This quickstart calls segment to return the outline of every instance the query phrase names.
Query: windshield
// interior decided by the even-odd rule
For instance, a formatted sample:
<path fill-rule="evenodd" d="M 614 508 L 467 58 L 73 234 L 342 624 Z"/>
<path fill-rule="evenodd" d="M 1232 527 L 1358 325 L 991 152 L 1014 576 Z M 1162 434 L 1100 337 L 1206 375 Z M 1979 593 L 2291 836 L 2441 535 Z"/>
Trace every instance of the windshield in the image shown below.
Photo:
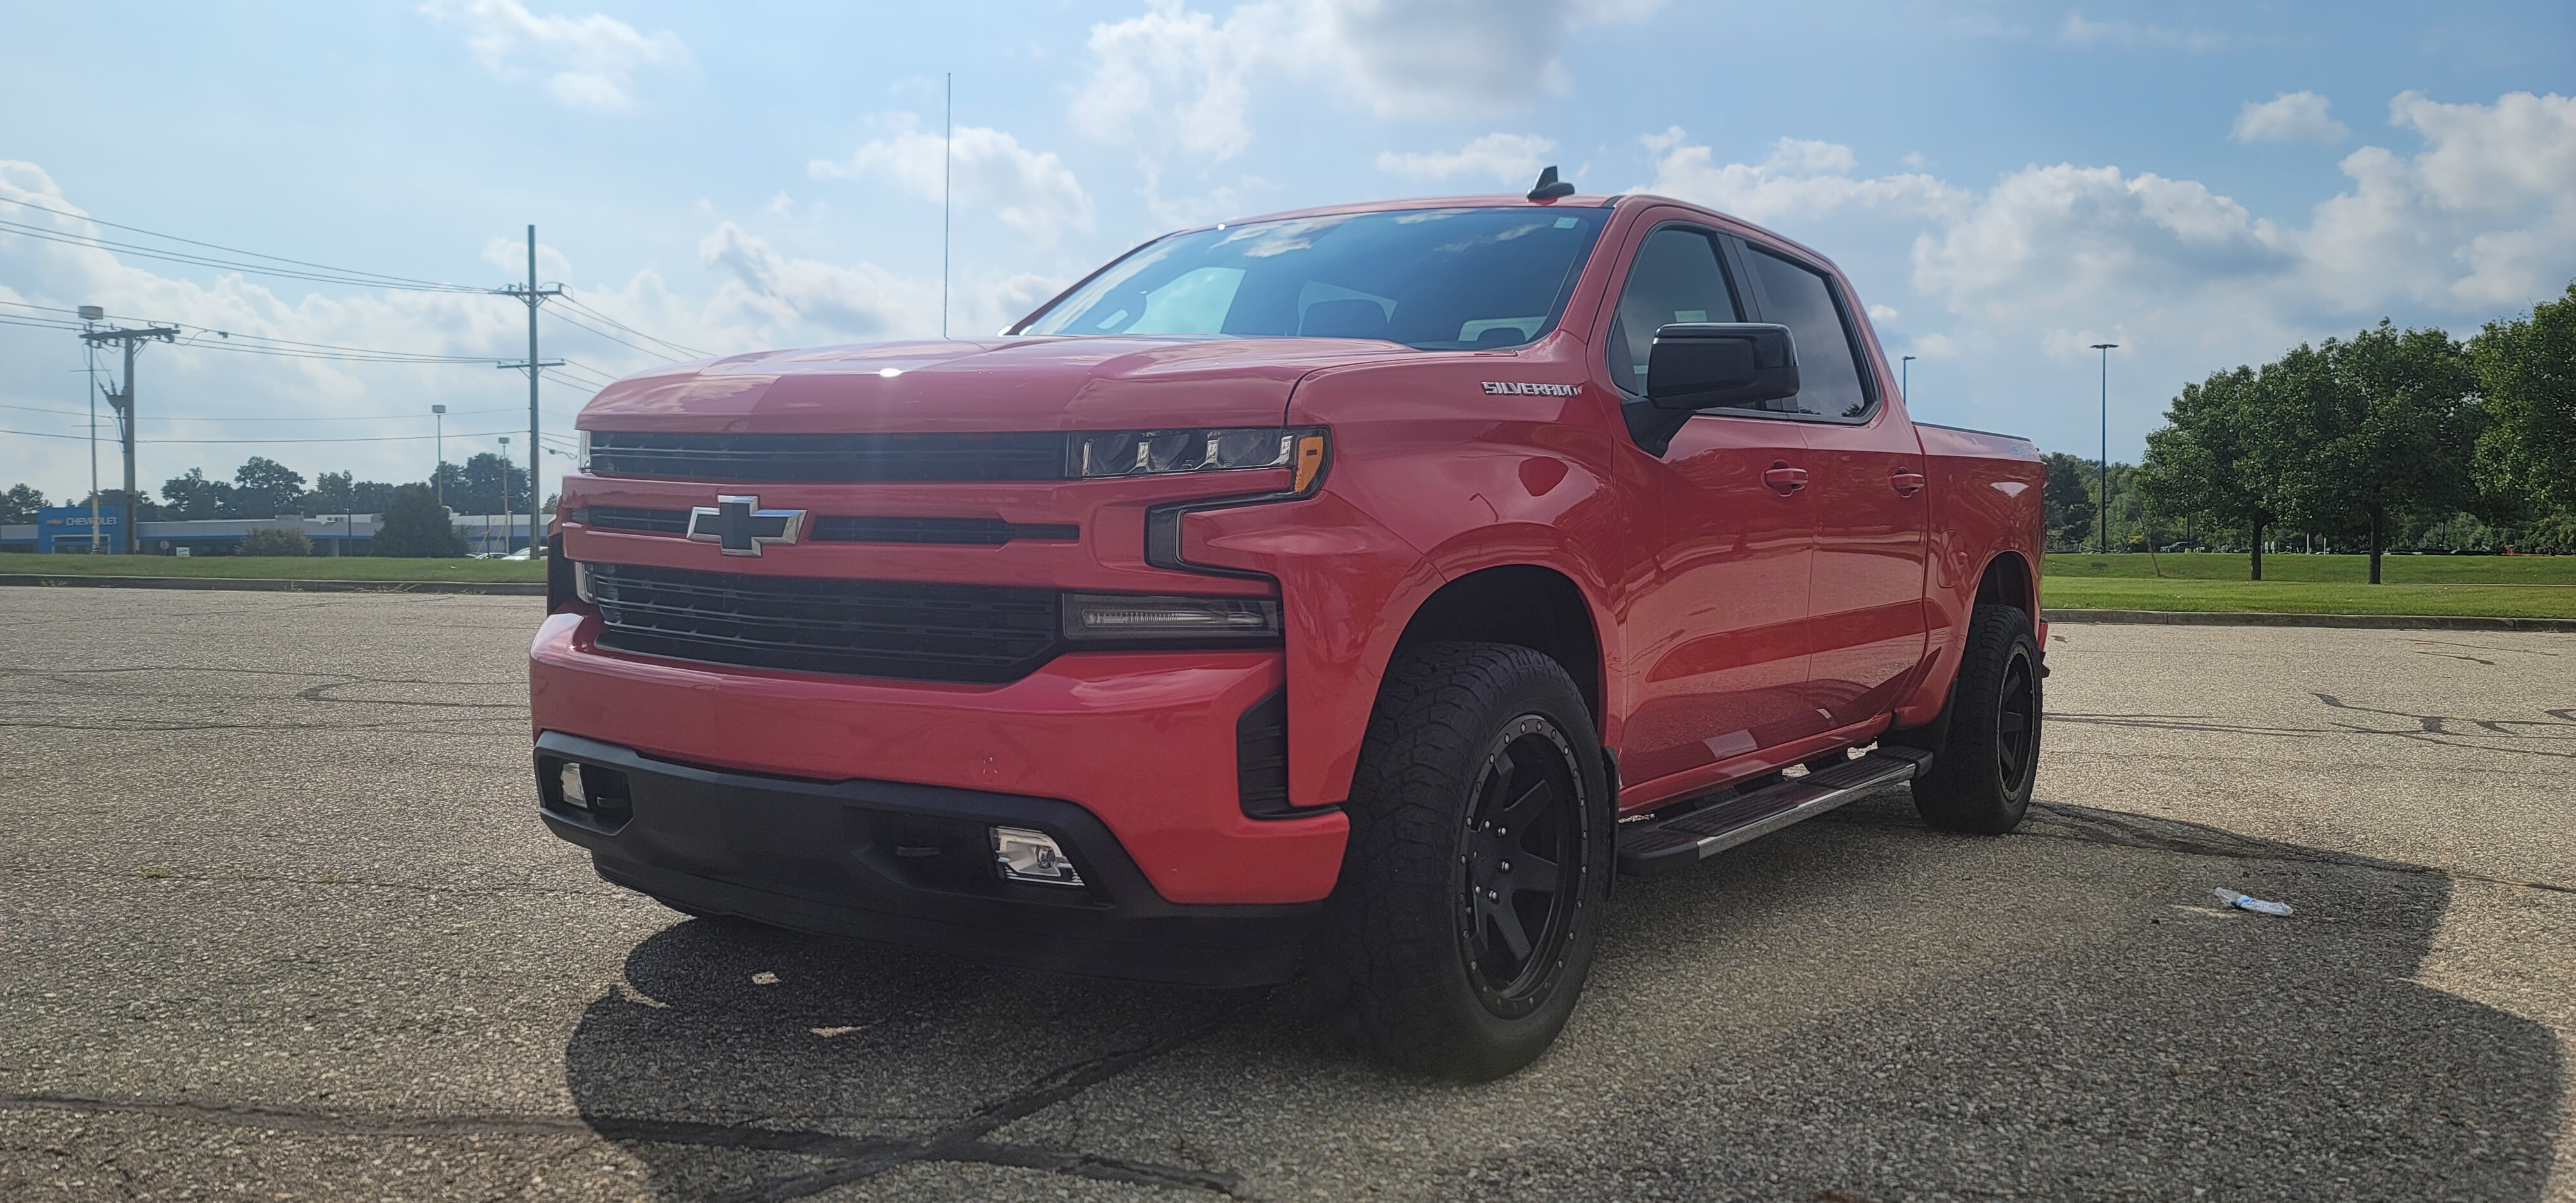
<path fill-rule="evenodd" d="M 1608 212 L 1511 207 L 1378 212 L 1253 223 L 1171 236 L 1140 248 L 1029 320 L 1019 333 L 1039 335 L 1180 334 L 1373 338 L 1425 349 L 1491 349 L 1528 344 L 1551 328 Z"/>

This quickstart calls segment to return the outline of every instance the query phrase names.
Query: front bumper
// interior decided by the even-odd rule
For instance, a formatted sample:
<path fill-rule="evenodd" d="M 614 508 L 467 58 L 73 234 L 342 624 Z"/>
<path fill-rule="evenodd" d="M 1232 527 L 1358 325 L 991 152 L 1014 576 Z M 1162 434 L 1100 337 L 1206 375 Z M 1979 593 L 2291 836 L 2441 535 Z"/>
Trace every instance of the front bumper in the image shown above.
<path fill-rule="evenodd" d="M 1322 904 L 1189 905 L 1167 902 L 1150 886 L 1107 827 L 1081 807 L 1059 800 L 870 780 L 807 782 L 660 761 L 609 743 L 549 731 L 536 742 L 543 820 L 557 835 L 591 850 L 601 878 L 699 912 L 734 915 L 805 931 L 892 943 L 1021 968 L 1212 987 L 1261 986 L 1286 979 Z M 1069 852 L 1083 879 L 1079 886 L 1013 883 L 994 873 L 986 832 L 992 824 L 1044 830 Z M 603 815 L 565 806 L 555 782 L 565 761 L 621 772 L 626 794 L 618 810 Z"/>
<path fill-rule="evenodd" d="M 612 743 L 663 760 L 800 780 L 897 782 L 1071 802 L 1104 824 L 1159 898 L 1184 904 L 1276 904 L 1321 901 L 1338 876 L 1349 821 L 1335 809 L 1262 820 L 1244 814 L 1237 781 L 1236 724 L 1245 711 L 1281 687 L 1280 655 L 1274 651 L 1084 653 L 1061 656 L 1023 679 L 999 686 L 972 686 L 759 670 L 626 654 L 596 647 L 597 618 L 569 612 L 547 618 L 531 649 L 533 728 Z"/>

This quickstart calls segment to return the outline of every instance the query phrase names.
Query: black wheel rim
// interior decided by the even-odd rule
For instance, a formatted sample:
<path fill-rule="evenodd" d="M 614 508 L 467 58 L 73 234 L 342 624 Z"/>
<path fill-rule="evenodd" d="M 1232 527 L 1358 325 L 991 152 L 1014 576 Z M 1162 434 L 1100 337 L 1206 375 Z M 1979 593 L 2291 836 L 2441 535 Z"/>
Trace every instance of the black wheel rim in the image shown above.
<path fill-rule="evenodd" d="M 2028 655 L 2017 647 L 2008 661 L 2000 700 L 1996 743 L 2001 781 L 2007 793 L 2017 795 L 2027 782 L 2033 764 L 2038 728 L 2038 701 L 2035 676 Z"/>
<path fill-rule="evenodd" d="M 1503 727 L 1472 784 L 1460 854 L 1458 937 L 1469 978 L 1487 1009 L 1513 1019 L 1536 1010 L 1551 994 L 1561 974 L 1587 867 L 1583 776 L 1572 746 L 1555 724 L 1540 715 L 1524 715 Z"/>

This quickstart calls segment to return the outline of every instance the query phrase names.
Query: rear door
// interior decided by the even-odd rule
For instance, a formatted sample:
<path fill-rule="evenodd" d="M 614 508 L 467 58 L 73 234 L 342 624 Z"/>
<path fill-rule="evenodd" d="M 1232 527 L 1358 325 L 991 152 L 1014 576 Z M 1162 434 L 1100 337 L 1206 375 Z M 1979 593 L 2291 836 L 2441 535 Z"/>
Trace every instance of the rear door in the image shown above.
<path fill-rule="evenodd" d="M 1623 777 L 1639 784 L 1813 733 L 1823 725 L 1806 700 L 1809 671 L 1806 625 L 1813 542 L 1811 499 L 1772 470 L 1792 468 L 1804 459 L 1800 423 L 1711 410 L 1690 419 L 1652 471 L 1666 536 L 1627 621 L 1632 651 L 1631 710 L 1621 748 Z M 1656 328 L 1669 323 L 1745 320 L 1740 287 L 1731 279 L 1722 235 L 1688 223 L 1654 226 L 1638 247 L 1612 320 L 1605 355 L 1611 380 L 1632 397 L 1642 396 L 1646 363 Z"/>
<path fill-rule="evenodd" d="M 1924 592 L 1928 499 L 1919 434 L 1898 408 L 1884 403 L 1881 380 L 1864 346 L 1851 300 L 1833 275 L 1786 252 L 1734 240 L 1738 263 L 1759 320 L 1789 326 L 1795 341 L 1802 387 L 1794 402 L 1795 424 L 1803 430 L 1815 545 L 1809 607 L 1809 704 L 1836 727 L 1859 722 L 1889 711 L 1927 647 Z"/>

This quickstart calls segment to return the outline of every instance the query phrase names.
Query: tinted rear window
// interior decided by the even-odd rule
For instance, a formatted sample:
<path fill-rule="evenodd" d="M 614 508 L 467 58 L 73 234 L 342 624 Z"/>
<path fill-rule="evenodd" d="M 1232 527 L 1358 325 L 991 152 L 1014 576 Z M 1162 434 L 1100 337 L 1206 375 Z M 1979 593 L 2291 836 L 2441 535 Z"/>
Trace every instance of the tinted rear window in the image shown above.
<path fill-rule="evenodd" d="M 1487 349 L 1528 344 L 1552 328 L 1608 214 L 1605 210 L 1561 210 L 1515 207 L 1384 212 L 1254 223 L 1176 235 L 1139 249 L 1025 323 L 1020 333 L 1043 335 L 1183 334 L 1378 338 L 1424 349 Z"/>

